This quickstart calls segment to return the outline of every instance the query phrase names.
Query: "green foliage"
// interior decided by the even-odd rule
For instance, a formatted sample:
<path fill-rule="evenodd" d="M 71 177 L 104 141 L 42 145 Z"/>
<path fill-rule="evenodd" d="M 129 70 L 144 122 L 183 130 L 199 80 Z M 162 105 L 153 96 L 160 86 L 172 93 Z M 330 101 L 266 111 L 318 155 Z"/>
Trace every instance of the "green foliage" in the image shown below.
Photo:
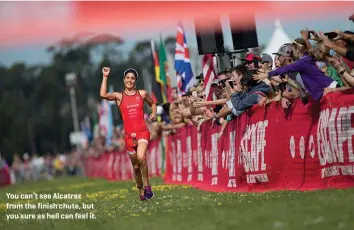
<path fill-rule="evenodd" d="M 0 87 L 1 91 L 0 112 L 0 151 L 5 158 L 9 157 L 16 153 L 22 154 L 26 152 L 42 154 L 48 152 L 65 151 L 70 150 L 69 135 L 73 130 L 73 125 L 70 101 L 70 94 L 65 82 L 65 74 L 72 72 L 76 73 L 77 79 L 76 92 L 79 120 L 83 120 L 87 114 L 92 120 L 93 114 L 97 111 L 97 107 L 88 105 L 89 100 L 94 100 L 96 104 L 100 102 L 99 91 L 102 78 L 101 67 L 106 66 L 111 66 L 111 75 L 109 79 L 109 85 L 113 85 L 115 91 L 123 91 L 123 72 L 128 68 L 134 68 L 140 72 L 143 66 L 150 68 L 150 62 L 149 51 L 150 47 L 147 43 L 143 45 L 137 45 L 134 51 L 129 54 L 128 58 L 123 59 L 119 44 L 75 45 L 67 47 L 49 47 L 48 52 L 52 55 L 51 64 L 43 66 L 27 66 L 22 63 L 17 63 L 8 68 L 0 66 Z M 141 76 L 138 82 L 138 88 L 144 88 L 144 80 Z M 115 116 L 115 124 L 120 123 L 119 116 Z M 98 61 L 93 60 L 99 57 Z"/>

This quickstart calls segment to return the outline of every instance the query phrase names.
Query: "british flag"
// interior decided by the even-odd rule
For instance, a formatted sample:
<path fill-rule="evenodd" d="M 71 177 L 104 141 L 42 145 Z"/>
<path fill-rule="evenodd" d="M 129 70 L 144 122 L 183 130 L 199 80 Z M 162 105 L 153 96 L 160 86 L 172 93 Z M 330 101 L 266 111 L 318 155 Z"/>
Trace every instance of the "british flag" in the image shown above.
<path fill-rule="evenodd" d="M 177 85 L 180 92 L 186 92 L 190 87 L 192 85 L 193 73 L 190 61 L 189 49 L 188 48 L 184 29 L 183 25 L 181 21 L 179 21 L 177 27 L 176 43 L 175 56 L 175 67 L 177 78 Z"/>

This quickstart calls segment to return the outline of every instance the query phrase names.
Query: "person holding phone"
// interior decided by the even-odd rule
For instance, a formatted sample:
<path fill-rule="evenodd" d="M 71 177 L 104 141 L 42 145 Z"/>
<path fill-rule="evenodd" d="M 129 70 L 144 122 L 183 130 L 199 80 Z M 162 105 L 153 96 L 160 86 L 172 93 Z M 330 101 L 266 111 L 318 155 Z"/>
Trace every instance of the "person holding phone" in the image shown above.
<path fill-rule="evenodd" d="M 232 113 L 235 117 L 239 116 L 254 105 L 259 103 L 263 98 L 267 98 L 270 91 L 270 86 L 263 81 L 259 82 L 258 80 L 253 79 L 253 75 L 250 71 L 246 71 L 244 75 L 241 80 L 241 84 L 237 84 L 234 88 L 235 92 L 232 94 L 230 99 L 226 103 L 227 106 L 223 108 L 220 112 L 213 117 L 214 120 L 218 119 L 222 117 L 225 117 Z"/>
<path fill-rule="evenodd" d="M 145 201 L 152 198 L 154 195 L 151 188 L 149 180 L 148 167 L 146 159 L 146 153 L 150 139 L 150 133 L 147 127 L 144 116 L 144 102 L 147 102 L 152 109 L 149 119 L 152 121 L 156 121 L 157 107 L 149 95 L 145 90 L 136 90 L 136 84 L 138 76 L 137 71 L 131 68 L 126 70 L 124 73 L 124 92 L 119 92 L 107 93 L 107 83 L 110 72 L 110 67 L 103 67 L 102 71 L 103 75 L 102 84 L 101 83 L 100 94 L 101 98 L 111 101 L 114 101 L 121 112 L 124 125 L 126 150 L 129 155 L 133 168 L 136 185 L 139 191 L 140 200 Z"/>
<path fill-rule="evenodd" d="M 337 32 L 324 33 L 320 32 L 319 35 L 320 38 L 323 43 L 327 48 L 331 49 L 338 54 L 342 56 L 344 62 L 350 69 L 350 70 L 354 68 L 354 33 L 350 31 L 346 31 L 342 32 L 341 31 L 337 31 Z"/>

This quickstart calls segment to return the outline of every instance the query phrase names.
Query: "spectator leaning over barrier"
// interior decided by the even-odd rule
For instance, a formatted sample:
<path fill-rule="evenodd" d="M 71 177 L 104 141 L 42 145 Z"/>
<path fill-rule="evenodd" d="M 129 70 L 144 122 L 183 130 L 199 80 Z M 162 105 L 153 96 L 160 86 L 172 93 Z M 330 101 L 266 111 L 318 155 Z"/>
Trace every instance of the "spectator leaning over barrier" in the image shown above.
<path fill-rule="evenodd" d="M 195 108 L 199 108 L 205 106 L 218 106 L 222 107 L 229 99 L 228 99 L 220 94 L 224 91 L 226 91 L 226 83 L 224 88 L 222 84 L 223 83 L 218 83 L 222 81 L 217 80 L 212 83 L 211 87 L 212 87 L 214 92 L 218 94 L 216 95 L 218 99 L 213 101 L 199 101 L 194 103 L 193 105 Z M 235 84 L 233 85 L 240 84 L 241 79 L 243 75 L 247 70 L 247 68 L 243 65 L 239 65 L 230 69 L 231 79 Z M 222 80 L 227 78 L 225 74 L 225 78 L 224 76 L 221 77 Z M 222 73 L 218 75 L 223 75 L 223 73 L 225 72 L 220 72 Z M 226 93 L 223 95 L 227 94 L 231 94 L 229 93 Z"/>
<path fill-rule="evenodd" d="M 296 71 L 291 73 L 283 74 L 279 76 L 274 76 L 271 80 L 272 88 L 272 97 L 268 98 L 263 104 L 268 104 L 274 101 L 281 101 L 282 108 L 288 108 L 291 103 L 291 100 L 295 99 L 300 97 L 304 103 L 307 103 L 307 93 L 300 75 Z M 293 46 L 292 43 L 284 43 L 279 49 L 277 53 L 272 53 L 276 55 L 276 68 L 286 66 L 292 63 L 294 59 L 292 53 Z M 261 69 L 266 72 L 270 70 Z M 263 80 L 256 77 L 254 79 Z"/>
<path fill-rule="evenodd" d="M 259 103 L 260 100 L 268 95 L 271 88 L 263 81 L 259 83 L 258 81 L 253 79 L 253 74 L 249 71 L 247 71 L 241 80 L 241 84 L 237 84 L 235 88 L 235 92 L 231 95 L 231 99 L 226 102 L 227 106 L 221 110 L 218 114 L 214 115 L 213 120 L 219 119 L 221 117 L 225 117 L 231 113 L 235 116 L 241 115 L 246 109 L 250 108 L 254 105 Z"/>
<path fill-rule="evenodd" d="M 257 78 L 259 79 L 272 78 L 272 77 L 293 72 L 299 72 L 301 77 L 308 92 L 313 99 L 318 100 L 323 96 L 324 88 L 335 88 L 338 83 L 334 81 L 325 75 L 320 71 L 316 65 L 316 61 L 314 57 L 309 55 L 305 42 L 303 39 L 298 38 L 293 41 L 293 46 L 292 50 L 293 52 L 293 56 L 296 61 L 286 66 L 282 67 L 270 72 L 266 72 L 262 70 L 259 71 Z"/>

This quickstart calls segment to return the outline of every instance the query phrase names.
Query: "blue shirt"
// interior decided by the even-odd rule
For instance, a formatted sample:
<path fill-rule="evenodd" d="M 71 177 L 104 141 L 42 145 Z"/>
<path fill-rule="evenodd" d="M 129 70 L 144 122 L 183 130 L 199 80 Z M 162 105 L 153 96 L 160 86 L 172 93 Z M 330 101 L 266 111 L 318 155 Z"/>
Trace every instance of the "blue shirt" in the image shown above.
<path fill-rule="evenodd" d="M 328 87 L 333 81 L 333 80 L 324 74 L 316 65 L 316 59 L 306 54 L 304 56 L 295 62 L 286 66 L 277 69 L 273 71 L 269 72 L 269 77 L 285 74 L 292 72 L 297 72 L 300 74 L 307 91 L 314 99 L 318 100 L 322 97 L 324 88 Z"/>

